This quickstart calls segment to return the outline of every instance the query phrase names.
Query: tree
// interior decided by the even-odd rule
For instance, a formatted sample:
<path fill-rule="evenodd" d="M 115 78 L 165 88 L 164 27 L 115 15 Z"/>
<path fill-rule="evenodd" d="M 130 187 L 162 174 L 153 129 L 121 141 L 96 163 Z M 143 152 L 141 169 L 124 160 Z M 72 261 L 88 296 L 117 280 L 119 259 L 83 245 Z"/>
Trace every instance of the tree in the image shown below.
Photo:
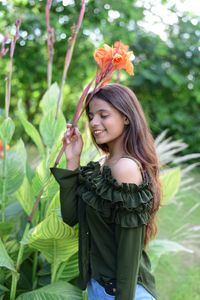
<path fill-rule="evenodd" d="M 142 22 L 148 9 L 144 7 L 138 7 L 135 1 L 123 0 L 119 8 L 118 2 L 111 0 L 109 4 L 105 1 L 92 0 L 87 3 L 85 18 L 78 39 L 65 87 L 64 110 L 68 120 L 71 119 L 75 104 L 83 88 L 94 74 L 95 70 L 95 64 L 92 56 L 96 46 L 105 43 L 111 44 L 119 39 L 128 44 L 135 54 L 135 78 L 129 78 L 124 75 L 121 76 L 122 83 L 127 84 L 135 91 L 143 105 L 149 118 L 151 127 L 155 136 L 163 129 L 169 128 L 170 132 L 178 138 L 183 138 L 191 147 L 191 151 L 197 151 L 197 147 L 200 135 L 196 129 L 199 123 L 198 109 L 200 100 L 200 95 L 198 89 L 199 49 L 199 36 L 200 26 L 197 18 L 188 14 L 177 15 L 177 23 L 173 25 L 165 25 L 168 38 L 165 42 L 157 35 L 148 31 L 143 26 Z M 21 33 L 21 39 L 16 49 L 13 79 L 13 90 L 11 108 L 14 114 L 18 98 L 22 98 L 25 105 L 28 118 L 32 120 L 34 124 L 38 125 L 40 118 L 39 100 L 47 88 L 46 76 L 47 62 L 45 18 L 44 14 L 46 1 L 15 0 L 11 2 L 5 1 L 0 6 L 0 28 L 5 28 L 9 32 L 16 17 L 20 16 L 22 20 Z M 54 1 L 51 13 L 51 24 L 55 28 L 56 36 L 53 75 L 53 81 L 60 82 L 67 42 L 73 22 L 77 19 L 81 1 L 70 2 L 72 3 L 64 7 L 61 1 Z M 0 91 L 1 107 L 3 107 L 4 95 L 3 93 L 7 59 L 5 57 L 1 70 Z M 23 133 L 18 127 L 18 136 Z M 173 6 L 170 11 L 177 12 Z"/>

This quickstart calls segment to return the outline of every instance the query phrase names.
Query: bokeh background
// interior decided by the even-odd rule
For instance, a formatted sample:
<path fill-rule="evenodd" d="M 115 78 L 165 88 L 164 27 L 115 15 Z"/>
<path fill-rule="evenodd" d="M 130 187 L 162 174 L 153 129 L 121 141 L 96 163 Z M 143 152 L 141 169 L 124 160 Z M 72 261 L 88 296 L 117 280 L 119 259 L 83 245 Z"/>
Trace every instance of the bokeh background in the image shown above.
<path fill-rule="evenodd" d="M 123 73 L 120 80 L 133 89 L 142 103 L 150 122 L 153 133 L 157 135 L 163 130 L 167 128 L 170 134 L 177 138 L 181 138 L 190 145 L 188 152 L 198 152 L 200 141 L 200 116 L 199 112 L 200 102 L 199 84 L 200 76 L 200 24 L 199 20 L 200 12 L 197 0 L 180 1 L 142 0 L 135 1 L 131 0 L 114 1 L 87 1 L 85 18 L 80 30 L 65 88 L 64 104 L 63 108 L 66 116 L 70 120 L 74 111 L 74 107 L 83 88 L 94 75 L 96 66 L 92 56 L 95 48 L 105 43 L 110 45 L 118 39 L 127 44 L 135 55 L 135 77 L 128 77 Z M 20 30 L 21 36 L 16 47 L 14 62 L 11 109 L 14 114 L 19 97 L 23 100 L 28 115 L 34 124 L 39 124 L 40 112 L 38 104 L 47 87 L 46 75 L 47 63 L 45 10 L 45 1 L 23 0 L 10 1 L 2 0 L 0 4 L 0 22 L 1 34 L 14 31 L 14 23 L 17 17 L 23 21 Z M 51 24 L 54 28 L 56 37 L 54 54 L 53 81 L 60 83 L 66 49 L 71 27 L 78 17 L 80 6 L 80 1 L 68 0 L 64 1 L 53 1 L 53 6 L 51 10 Z M 7 61 L 6 56 L 1 65 L 0 91 L 1 107 L 3 107 L 5 84 L 4 80 Z M 22 134 L 19 127 L 18 132 Z"/>

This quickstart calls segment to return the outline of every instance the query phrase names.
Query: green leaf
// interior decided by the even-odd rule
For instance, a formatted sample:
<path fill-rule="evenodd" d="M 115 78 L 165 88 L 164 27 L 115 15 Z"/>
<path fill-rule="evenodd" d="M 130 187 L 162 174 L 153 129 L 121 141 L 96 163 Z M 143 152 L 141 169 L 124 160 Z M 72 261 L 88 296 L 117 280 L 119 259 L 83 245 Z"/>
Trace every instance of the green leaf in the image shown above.
<path fill-rule="evenodd" d="M 1 239 L 0 237 L 0 254 L 1 252 L 0 259 L 0 267 L 4 267 L 12 271 L 16 271 L 14 266 L 14 262 L 12 260 L 9 256 L 7 252 Z"/>
<path fill-rule="evenodd" d="M 77 277 L 79 273 L 78 260 L 78 252 L 71 257 L 70 258 L 65 264 L 64 270 L 63 271 L 60 277 L 60 279 L 66 279 L 64 280 L 69 281 Z"/>
<path fill-rule="evenodd" d="M 3 174 L 3 162 L 4 161 L 0 160 L 0 194 L 1 196 L 3 190 L 3 186 L 5 185 L 6 195 L 10 195 L 17 191 L 19 187 L 20 187 L 23 181 L 25 172 L 26 164 L 26 150 L 24 146 L 23 140 L 19 140 L 17 144 L 9 150 L 7 154 L 6 162 L 5 174 Z"/>
<path fill-rule="evenodd" d="M 57 120 L 55 120 L 55 110 L 51 110 L 43 116 L 43 117 L 40 124 L 40 132 L 43 138 L 44 142 L 47 147 L 51 149 L 52 148 L 54 144 L 56 144 L 59 138 L 60 138 L 60 134 L 66 129 L 66 122 L 63 114 L 61 112 L 59 115 Z"/>
<path fill-rule="evenodd" d="M 62 262 L 67 260 L 74 254 L 78 251 L 78 239 L 76 231 L 71 227 L 64 223 L 61 219 L 61 217 L 58 217 L 55 212 L 53 212 L 33 229 L 29 233 L 28 237 L 21 242 L 25 244 L 29 244 L 29 246 L 42 252 L 42 253 L 46 258 L 48 262 L 53 263 L 57 265 Z"/>
<path fill-rule="evenodd" d="M 1 125 L 0 130 L 0 137 L 3 141 L 5 145 L 6 144 L 10 143 L 11 140 L 15 129 L 15 125 L 11 118 L 10 119 L 9 117 L 5 119 Z"/>
<path fill-rule="evenodd" d="M 55 116 L 55 115 L 57 103 L 58 98 L 59 94 L 59 88 L 57 83 L 56 82 L 51 85 L 51 86 L 46 92 L 43 97 L 40 103 L 40 106 L 45 114 L 52 110 L 54 111 L 54 118 Z"/>
<path fill-rule="evenodd" d="M 55 195 L 50 203 L 50 205 L 48 207 L 46 214 L 46 216 L 50 215 L 52 211 L 54 211 L 56 209 L 60 208 L 60 197 L 59 190 Z"/>
<path fill-rule="evenodd" d="M 43 156 L 45 155 L 45 149 L 40 135 L 36 128 L 28 121 L 24 112 L 22 106 L 21 102 L 18 102 L 18 110 L 17 114 L 26 132 L 30 137 L 37 147 L 40 154 Z"/>
<path fill-rule="evenodd" d="M 172 168 L 174 169 L 170 169 L 164 172 L 160 177 L 162 189 L 162 204 L 168 204 L 173 198 L 175 196 L 179 189 L 181 180 L 181 169 L 179 168 Z"/>
<path fill-rule="evenodd" d="M 17 300 L 44 300 L 82 300 L 82 291 L 80 290 L 76 287 L 72 285 L 67 282 L 62 281 L 58 281 L 58 282 L 47 285 L 44 287 L 21 295 L 17 297 Z"/>
<path fill-rule="evenodd" d="M 0 236 L 1 238 L 7 235 L 10 235 L 8 234 L 12 231 L 13 225 L 12 223 L 7 222 L 5 223 L 0 223 Z"/>
<path fill-rule="evenodd" d="M 34 200 L 32 192 L 30 183 L 29 182 L 27 177 L 24 177 L 24 179 L 23 183 L 20 187 L 16 194 L 16 196 L 17 198 L 24 210 L 27 214 L 28 216 L 31 212 L 34 204 Z"/>
<path fill-rule="evenodd" d="M 0 294 L 3 290 L 5 292 L 9 292 L 9 289 L 6 287 L 0 284 Z M 0 300 L 4 298 L 3 295 L 0 297 Z"/>

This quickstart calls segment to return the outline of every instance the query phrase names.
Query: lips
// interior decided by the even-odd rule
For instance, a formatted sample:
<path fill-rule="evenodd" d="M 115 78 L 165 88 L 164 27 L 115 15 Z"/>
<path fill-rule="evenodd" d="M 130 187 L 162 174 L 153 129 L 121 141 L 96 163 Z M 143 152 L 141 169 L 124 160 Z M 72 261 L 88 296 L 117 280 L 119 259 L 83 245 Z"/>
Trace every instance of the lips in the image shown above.
<path fill-rule="evenodd" d="M 93 130 L 93 135 L 96 137 L 100 136 L 105 130 L 98 129 L 94 129 L 96 130 Z"/>

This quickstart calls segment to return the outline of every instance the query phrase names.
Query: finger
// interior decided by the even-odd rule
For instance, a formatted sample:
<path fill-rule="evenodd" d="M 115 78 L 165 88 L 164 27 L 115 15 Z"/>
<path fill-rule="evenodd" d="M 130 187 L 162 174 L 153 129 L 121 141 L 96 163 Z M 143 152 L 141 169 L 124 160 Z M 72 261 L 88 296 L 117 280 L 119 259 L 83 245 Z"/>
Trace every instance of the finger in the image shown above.
<path fill-rule="evenodd" d="M 79 130 L 78 127 L 75 127 L 75 131 L 74 129 L 76 135 L 78 136 L 82 135 L 81 134 Z"/>

